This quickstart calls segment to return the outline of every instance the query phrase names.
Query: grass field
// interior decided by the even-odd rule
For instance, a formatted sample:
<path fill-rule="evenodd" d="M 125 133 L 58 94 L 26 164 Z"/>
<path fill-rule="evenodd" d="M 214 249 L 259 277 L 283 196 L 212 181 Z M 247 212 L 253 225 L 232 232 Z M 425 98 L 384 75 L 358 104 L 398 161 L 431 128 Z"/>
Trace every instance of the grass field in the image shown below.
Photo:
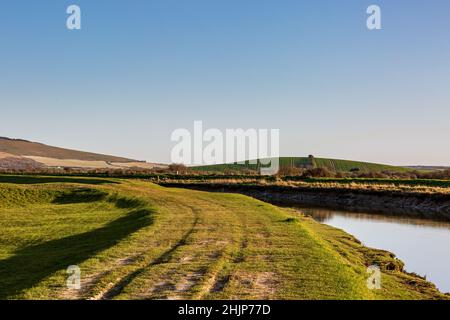
<path fill-rule="evenodd" d="M 280 157 L 279 162 L 280 168 L 289 168 L 293 167 L 300 168 L 304 168 L 309 166 L 326 168 L 332 171 L 339 172 L 348 172 L 357 169 L 361 172 L 379 172 L 383 171 L 402 172 L 410 171 L 411 169 L 395 166 L 373 163 L 355 161 L 319 158 L 314 158 L 314 164 L 311 164 L 311 160 L 307 157 Z M 259 165 L 247 162 L 243 164 L 224 164 L 200 166 L 192 167 L 192 170 L 210 172 L 223 172 L 227 170 L 239 171 L 250 170 L 258 170 Z"/>
<path fill-rule="evenodd" d="M 60 159 L 44 157 L 36 156 L 25 156 L 21 158 L 29 159 L 35 161 L 48 167 L 58 167 L 77 168 L 116 169 L 138 168 L 145 169 L 151 169 L 155 167 L 164 167 L 164 165 L 159 165 L 151 163 L 143 162 L 120 162 L 96 161 L 81 160 L 65 159 Z"/>
<path fill-rule="evenodd" d="M 439 293 L 433 285 L 415 276 L 401 272 L 402 263 L 387 252 L 366 248 L 350 235 L 284 209 L 240 195 L 210 193 L 179 189 L 168 189 L 148 182 L 133 180 L 54 177 L 0 176 L 0 290 L 0 299 L 285 299 L 443 299 L 448 297 Z M 379 264 L 382 271 L 382 289 L 372 291 L 366 287 L 367 266 Z M 66 268 L 71 265 L 78 265 L 81 269 L 81 290 L 66 289 Z"/>

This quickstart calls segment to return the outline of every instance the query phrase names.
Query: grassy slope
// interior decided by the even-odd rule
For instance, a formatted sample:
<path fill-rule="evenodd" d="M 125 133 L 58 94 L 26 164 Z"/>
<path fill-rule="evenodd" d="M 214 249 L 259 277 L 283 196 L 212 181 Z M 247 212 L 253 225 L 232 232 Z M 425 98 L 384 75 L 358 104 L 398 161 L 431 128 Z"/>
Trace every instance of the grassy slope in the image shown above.
<path fill-rule="evenodd" d="M 241 195 L 217 194 L 178 189 L 168 189 L 145 182 L 120 180 L 13 177 L 5 178 L 0 176 L 0 258 L 0 298 L 67 299 L 89 298 L 102 299 L 206 298 L 211 299 L 246 298 L 313 299 L 375 299 L 410 298 L 417 299 L 444 298 L 434 288 L 424 281 L 397 271 L 383 271 L 382 290 L 372 291 L 366 288 L 366 266 L 377 262 L 385 269 L 400 264 L 386 252 L 367 249 L 346 233 L 317 223 L 308 218 L 300 217 L 287 221 L 294 213 Z M 82 272 L 82 291 L 65 289 L 66 267 L 73 264 L 80 265 Z"/>
<path fill-rule="evenodd" d="M 33 156 L 46 157 L 60 159 L 72 159 L 92 161 L 126 162 L 132 162 L 137 160 L 133 160 L 125 158 L 87 152 L 73 150 L 50 146 L 44 144 L 22 140 L 12 139 L 0 137 L 0 152 L 3 152 L 18 156 Z"/>
<path fill-rule="evenodd" d="M 406 168 L 381 164 L 362 162 L 346 160 L 315 158 L 316 167 L 324 167 L 334 171 L 343 171 L 347 172 L 353 169 L 358 168 L 360 172 L 379 171 L 387 170 L 389 171 L 404 172 L 409 170 Z M 194 170 L 202 171 L 221 172 L 225 170 L 235 170 L 237 171 L 247 169 L 255 170 L 257 167 L 255 164 L 225 164 L 193 167 Z M 309 159 L 306 157 L 280 157 L 280 167 L 303 167 L 309 165 Z"/>

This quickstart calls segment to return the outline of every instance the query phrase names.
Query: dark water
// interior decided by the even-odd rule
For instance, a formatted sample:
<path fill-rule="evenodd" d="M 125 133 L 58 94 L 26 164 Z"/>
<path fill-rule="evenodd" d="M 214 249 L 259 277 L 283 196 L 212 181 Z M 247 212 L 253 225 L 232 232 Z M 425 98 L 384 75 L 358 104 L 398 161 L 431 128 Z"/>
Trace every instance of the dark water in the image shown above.
<path fill-rule="evenodd" d="M 424 220 L 403 218 L 381 215 L 357 213 L 326 209 L 308 208 L 298 208 L 302 213 L 312 216 L 315 220 L 343 230 L 355 236 L 366 246 L 385 250 L 395 253 L 397 257 L 405 263 L 405 269 L 410 272 L 414 272 L 427 278 L 431 282 L 435 283 L 441 292 L 450 292 L 450 223 L 443 223 Z"/>

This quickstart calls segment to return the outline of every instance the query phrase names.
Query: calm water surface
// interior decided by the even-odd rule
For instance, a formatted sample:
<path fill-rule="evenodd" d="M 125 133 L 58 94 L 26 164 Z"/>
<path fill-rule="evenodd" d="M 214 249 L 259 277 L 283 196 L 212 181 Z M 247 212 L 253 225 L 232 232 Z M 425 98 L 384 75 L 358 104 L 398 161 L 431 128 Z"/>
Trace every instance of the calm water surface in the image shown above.
<path fill-rule="evenodd" d="M 317 221 L 342 229 L 358 238 L 366 246 L 386 250 L 392 252 L 405 263 L 405 269 L 410 272 L 414 272 L 426 277 L 430 281 L 436 284 L 442 292 L 450 292 L 450 223 L 444 223 L 422 220 L 371 214 L 355 213 L 327 209 L 307 208 L 298 208 L 302 213 L 310 215 Z"/>

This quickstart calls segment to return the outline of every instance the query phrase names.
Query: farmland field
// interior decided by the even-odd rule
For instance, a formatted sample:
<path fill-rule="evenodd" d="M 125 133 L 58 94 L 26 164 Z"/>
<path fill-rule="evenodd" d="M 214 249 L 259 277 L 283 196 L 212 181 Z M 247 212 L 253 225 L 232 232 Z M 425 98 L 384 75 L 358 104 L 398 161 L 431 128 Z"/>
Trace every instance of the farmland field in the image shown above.
<path fill-rule="evenodd" d="M 0 299 L 434 299 L 447 297 L 437 291 L 433 285 L 413 275 L 402 272 L 402 264 L 390 253 L 364 247 L 354 237 L 334 228 L 320 224 L 289 209 L 284 209 L 241 195 L 221 194 L 179 189 L 169 189 L 147 182 L 136 180 L 88 178 L 13 176 L 0 176 Z M 367 286 L 367 267 L 373 264 L 381 265 L 384 286 L 379 290 L 370 290 Z M 81 269 L 81 290 L 68 289 L 66 268 L 75 264 Z"/>
<path fill-rule="evenodd" d="M 110 169 L 133 168 L 150 169 L 156 166 L 163 167 L 163 165 L 157 165 L 152 163 L 140 162 L 112 162 L 99 160 L 95 161 L 91 160 L 85 160 L 63 159 L 52 158 L 36 156 L 23 156 L 23 158 L 29 159 L 35 161 L 40 164 L 44 165 L 48 167 L 56 167 L 79 168 L 97 168 Z"/>
<path fill-rule="evenodd" d="M 407 168 L 374 163 L 346 160 L 315 158 L 311 161 L 308 157 L 280 157 L 279 162 L 280 168 L 295 168 L 318 167 L 329 169 L 329 170 L 339 172 L 347 172 L 351 170 L 357 170 L 360 172 L 379 172 L 381 171 L 404 172 L 411 170 Z M 223 172 L 227 170 L 239 171 L 248 170 L 257 170 L 260 166 L 247 161 L 245 164 L 223 164 L 200 166 L 192 167 L 192 170 L 212 172 Z"/>

